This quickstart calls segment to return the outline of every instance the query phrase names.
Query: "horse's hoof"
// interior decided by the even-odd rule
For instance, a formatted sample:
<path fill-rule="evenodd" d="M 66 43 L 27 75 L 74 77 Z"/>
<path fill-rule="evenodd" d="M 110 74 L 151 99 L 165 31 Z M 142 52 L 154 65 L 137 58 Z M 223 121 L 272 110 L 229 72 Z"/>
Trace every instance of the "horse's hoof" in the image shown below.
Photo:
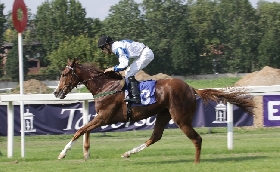
<path fill-rule="evenodd" d="M 89 160 L 90 154 L 89 153 L 85 153 L 84 156 L 84 157 L 85 162 L 88 158 Z"/>
<path fill-rule="evenodd" d="M 58 159 L 62 159 L 66 157 L 66 154 L 60 154 L 58 157 Z"/>
<path fill-rule="evenodd" d="M 120 157 L 125 158 L 129 158 L 130 157 L 130 153 L 126 153 L 128 152 L 125 153 Z"/>

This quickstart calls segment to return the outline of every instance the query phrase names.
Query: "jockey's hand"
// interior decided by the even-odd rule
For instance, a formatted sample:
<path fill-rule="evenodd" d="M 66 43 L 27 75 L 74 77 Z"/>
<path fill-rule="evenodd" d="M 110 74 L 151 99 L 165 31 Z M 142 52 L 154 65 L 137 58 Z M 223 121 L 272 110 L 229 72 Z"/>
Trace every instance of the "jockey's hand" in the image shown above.
<path fill-rule="evenodd" d="M 114 67 L 109 68 L 105 69 L 104 73 L 112 71 L 114 71 Z"/>

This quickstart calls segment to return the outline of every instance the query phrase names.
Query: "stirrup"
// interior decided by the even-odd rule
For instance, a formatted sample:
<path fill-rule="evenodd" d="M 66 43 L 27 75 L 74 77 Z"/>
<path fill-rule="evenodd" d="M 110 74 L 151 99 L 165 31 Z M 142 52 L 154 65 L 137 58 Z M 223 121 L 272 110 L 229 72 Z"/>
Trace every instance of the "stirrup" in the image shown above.
<path fill-rule="evenodd" d="M 124 99 L 124 102 L 134 103 L 137 104 L 141 104 L 141 99 L 139 98 L 134 97 L 132 98 L 128 98 Z"/>

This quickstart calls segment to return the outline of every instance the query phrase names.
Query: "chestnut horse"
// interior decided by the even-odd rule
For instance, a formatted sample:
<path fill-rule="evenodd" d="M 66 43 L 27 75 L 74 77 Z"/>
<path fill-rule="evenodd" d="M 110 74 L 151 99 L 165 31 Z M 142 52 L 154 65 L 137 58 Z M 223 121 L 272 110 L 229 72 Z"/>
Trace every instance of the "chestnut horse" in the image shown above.
<path fill-rule="evenodd" d="M 131 121 L 138 121 L 153 116 L 157 114 L 153 133 L 150 138 L 144 143 L 124 153 L 121 157 L 128 157 L 132 154 L 138 153 L 147 147 L 153 144 L 161 139 L 166 124 L 172 119 L 188 138 L 191 140 L 195 147 L 195 163 L 199 163 L 200 159 L 202 140 L 201 136 L 195 131 L 192 125 L 192 121 L 196 110 L 196 95 L 200 96 L 206 104 L 208 100 L 218 101 L 221 99 L 225 102 L 229 102 L 236 105 L 246 111 L 251 113 L 251 109 L 254 105 L 252 99 L 249 98 L 245 91 L 235 89 L 221 90 L 211 89 L 197 90 L 190 86 L 185 82 L 179 79 L 171 78 L 173 79 L 163 79 L 157 80 L 155 93 L 156 103 L 150 105 L 140 106 L 132 106 L 132 110 Z M 96 67 L 79 64 L 75 58 L 72 62 L 68 60 L 68 64 L 62 72 L 59 84 L 54 93 L 57 98 L 64 99 L 67 94 L 75 87 L 79 84 L 84 84 L 93 95 L 109 92 L 114 92 L 109 95 L 94 99 L 95 103 L 96 117 L 78 130 L 74 135 L 70 142 L 67 144 L 58 157 L 58 159 L 64 158 L 67 152 L 81 135 L 85 134 L 84 151 L 84 159 L 87 160 L 90 155 L 89 151 L 90 145 L 90 131 L 104 125 L 109 125 L 128 121 L 127 112 L 127 106 L 124 100 L 125 93 L 122 91 L 123 85 L 123 78 L 119 73 L 113 72 L 104 72 Z"/>

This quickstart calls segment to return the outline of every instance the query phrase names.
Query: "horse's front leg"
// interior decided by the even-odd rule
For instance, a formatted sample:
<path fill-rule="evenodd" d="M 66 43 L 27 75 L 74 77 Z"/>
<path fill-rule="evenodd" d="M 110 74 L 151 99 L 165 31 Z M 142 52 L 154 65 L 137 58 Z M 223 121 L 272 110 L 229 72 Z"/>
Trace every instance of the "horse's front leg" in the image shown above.
<path fill-rule="evenodd" d="M 59 155 L 58 158 L 59 159 L 65 158 L 67 151 L 71 149 L 71 148 L 79 137 L 83 134 L 80 130 L 80 129 L 75 133 L 74 137 L 70 140 L 70 143 L 69 141 Z"/>
<path fill-rule="evenodd" d="M 67 151 L 71 149 L 71 148 L 79 137 L 85 133 L 87 133 L 94 129 L 100 127 L 98 126 L 104 125 L 103 120 L 101 116 L 102 115 L 97 115 L 94 119 L 84 126 L 79 129 L 74 135 L 70 142 L 66 145 L 59 155 L 58 158 L 59 159 L 65 158 Z M 88 141 L 88 146 L 86 143 L 87 149 L 85 146 L 84 151 L 84 157 L 87 159 L 89 157 L 89 134 L 86 134 L 86 137 Z M 85 155 L 85 153 L 88 153 L 88 154 Z M 85 151 L 86 149 L 86 152 Z"/>

